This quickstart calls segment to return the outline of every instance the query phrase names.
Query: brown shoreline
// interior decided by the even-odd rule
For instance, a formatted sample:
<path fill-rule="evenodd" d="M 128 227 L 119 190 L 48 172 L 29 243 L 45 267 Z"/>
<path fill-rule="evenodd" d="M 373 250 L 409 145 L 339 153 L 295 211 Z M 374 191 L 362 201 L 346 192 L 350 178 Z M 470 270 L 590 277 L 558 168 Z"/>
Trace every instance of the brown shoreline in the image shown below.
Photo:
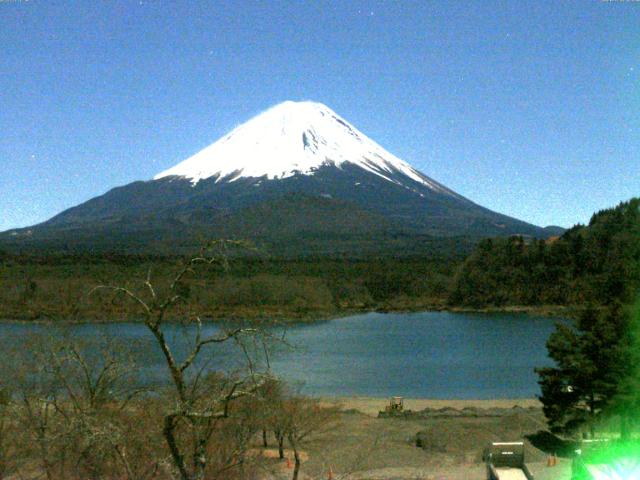
<path fill-rule="evenodd" d="M 438 399 L 416 398 L 404 398 L 404 405 L 405 409 L 417 411 L 429 408 L 437 409 L 446 408 L 450 408 L 458 410 L 465 408 L 489 409 L 494 408 L 511 408 L 515 407 L 528 408 L 541 408 L 542 406 L 539 400 L 535 398 L 511 399 Z M 356 410 L 370 416 L 376 416 L 388 403 L 390 399 L 383 397 L 364 397 L 354 396 L 338 397 L 320 397 L 320 400 L 323 404 L 335 406 L 343 410 Z"/>
<path fill-rule="evenodd" d="M 380 307 L 368 309 L 348 309 L 331 312 L 320 312 L 299 316 L 285 312 L 271 312 L 260 314 L 248 311 L 235 313 L 227 311 L 217 312 L 208 312 L 202 317 L 204 321 L 215 323 L 242 321 L 259 323 L 263 321 L 287 324 L 324 322 L 367 313 L 404 313 L 437 312 L 491 314 L 521 314 L 525 316 L 534 316 L 574 318 L 580 310 L 580 306 L 564 306 L 556 305 L 534 306 L 513 306 L 476 308 L 456 306 L 430 305 L 421 305 L 413 307 Z M 92 320 L 63 317 L 39 313 L 28 315 L 0 315 L 0 323 L 41 324 L 95 324 L 128 323 L 139 321 L 141 318 L 134 316 L 122 316 L 118 318 L 99 318 Z M 168 322 L 176 322 L 180 320 L 167 319 Z"/>

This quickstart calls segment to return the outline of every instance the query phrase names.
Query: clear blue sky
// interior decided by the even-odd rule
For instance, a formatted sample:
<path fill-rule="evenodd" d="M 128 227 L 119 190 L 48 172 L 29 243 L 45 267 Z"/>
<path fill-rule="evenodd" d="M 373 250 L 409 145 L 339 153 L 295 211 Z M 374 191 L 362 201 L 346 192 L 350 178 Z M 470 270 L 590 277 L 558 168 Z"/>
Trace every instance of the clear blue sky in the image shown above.
<path fill-rule="evenodd" d="M 594 211 L 640 194 L 640 1 L 403 1 L 263 2 L 174 0 L 108 1 L 0 0 L 0 230 L 33 224 L 110 189 L 139 179 L 147 179 L 198 151 L 263 109 L 281 101 L 309 99 L 325 103 L 383 146 L 433 178 L 482 205 L 539 225 L 585 223 Z"/>

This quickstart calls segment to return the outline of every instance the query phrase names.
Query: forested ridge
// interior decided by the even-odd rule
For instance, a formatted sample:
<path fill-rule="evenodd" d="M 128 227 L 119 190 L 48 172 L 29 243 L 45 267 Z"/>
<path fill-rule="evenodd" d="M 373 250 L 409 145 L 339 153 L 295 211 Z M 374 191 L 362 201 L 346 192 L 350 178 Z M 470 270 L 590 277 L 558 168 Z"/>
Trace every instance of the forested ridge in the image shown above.
<path fill-rule="evenodd" d="M 191 278 L 184 284 L 191 307 L 199 309 L 205 317 L 218 318 L 224 317 L 312 319 L 374 309 L 394 310 L 443 308 L 453 275 L 465 255 L 463 251 L 447 257 L 427 255 L 423 257 L 352 259 L 347 258 L 279 259 L 258 255 L 230 260 L 228 271 L 210 270 L 198 277 Z M 0 259 L 0 282 L 4 287 L 0 292 L 0 318 L 28 320 L 60 319 L 77 321 L 98 320 L 122 320 L 130 318 L 128 312 L 105 296 L 87 296 L 88 292 L 97 284 L 126 284 L 144 279 L 149 273 L 160 284 L 171 280 L 171 273 L 184 260 L 180 257 L 142 256 L 123 255 L 19 256 L 6 255 Z"/>
<path fill-rule="evenodd" d="M 634 198 L 615 207 L 596 212 L 592 217 L 588 225 L 577 225 L 564 233 L 561 237 L 548 240 L 527 240 L 517 236 L 483 240 L 461 266 L 455 278 L 449 298 L 449 304 L 476 307 L 519 305 L 608 305 L 614 302 L 630 303 L 640 287 L 640 198 Z"/>
<path fill-rule="evenodd" d="M 356 258 L 346 256 L 281 258 L 262 251 L 231 259 L 229 271 L 208 273 L 210 278 L 192 280 L 188 286 L 190 302 L 212 317 L 244 317 L 317 318 L 368 310 L 407 310 L 451 308 L 477 309 L 522 307 L 607 305 L 616 300 L 627 304 L 640 286 L 640 199 L 636 198 L 594 214 L 588 225 L 577 225 L 558 238 L 535 240 L 516 236 L 481 240 L 473 249 L 473 242 L 453 241 L 448 249 L 427 248 L 421 254 L 387 255 Z M 0 252 L 0 318 L 24 319 L 119 320 L 128 315 L 107 299 L 88 298 L 86 293 L 98 283 L 110 284 L 145 278 L 149 272 L 160 282 L 184 259 L 180 256 L 91 253 L 54 255 L 41 252 L 16 254 Z M 207 289 L 201 286 L 206 279 Z"/>

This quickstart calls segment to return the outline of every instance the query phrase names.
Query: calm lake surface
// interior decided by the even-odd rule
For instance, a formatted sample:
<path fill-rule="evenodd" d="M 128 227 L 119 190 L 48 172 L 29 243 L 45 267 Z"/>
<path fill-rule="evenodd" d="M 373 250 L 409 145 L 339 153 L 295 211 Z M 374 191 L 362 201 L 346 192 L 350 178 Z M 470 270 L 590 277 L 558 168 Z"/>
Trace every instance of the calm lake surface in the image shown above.
<path fill-rule="evenodd" d="M 269 356 L 272 370 L 300 387 L 303 393 L 326 396 L 387 396 L 396 395 L 426 398 L 515 398 L 532 397 L 539 393 L 534 367 L 550 365 L 545 346 L 545 342 L 559 320 L 515 314 L 478 314 L 435 312 L 385 314 L 371 313 L 310 324 L 289 325 L 286 329 L 286 340 L 293 348 L 280 346 Z M 143 325 L 134 323 L 115 323 L 104 325 L 87 324 L 71 327 L 71 335 L 86 338 L 107 338 L 135 348 L 141 378 L 152 383 L 166 376 L 159 350 Z M 5 323 L 0 325 L 0 348 L 17 347 L 21 349 L 30 333 L 50 331 L 50 326 Z M 210 368 L 238 369 L 242 364 L 242 357 L 234 345 L 226 344 L 209 363 Z M 178 325 L 168 325 L 169 337 L 180 352 L 184 352 L 194 332 Z M 211 335 L 219 328 L 210 324 L 203 329 Z"/>

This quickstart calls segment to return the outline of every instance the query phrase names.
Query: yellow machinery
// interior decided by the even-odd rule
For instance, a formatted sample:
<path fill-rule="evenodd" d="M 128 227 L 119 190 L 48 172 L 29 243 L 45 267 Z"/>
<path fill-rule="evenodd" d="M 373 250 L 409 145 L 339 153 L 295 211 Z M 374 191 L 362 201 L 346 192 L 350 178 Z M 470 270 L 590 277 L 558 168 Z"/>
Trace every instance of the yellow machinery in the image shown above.
<path fill-rule="evenodd" d="M 403 398 L 398 396 L 394 396 L 389 399 L 389 403 L 385 406 L 384 410 L 379 411 L 378 418 L 401 417 L 405 417 L 411 414 L 411 410 L 405 410 L 404 407 Z"/>
<path fill-rule="evenodd" d="M 389 405 L 388 404 L 385 408 L 385 412 L 389 414 L 398 413 L 403 412 L 404 408 L 403 402 L 403 398 L 395 396 L 390 398 Z"/>

